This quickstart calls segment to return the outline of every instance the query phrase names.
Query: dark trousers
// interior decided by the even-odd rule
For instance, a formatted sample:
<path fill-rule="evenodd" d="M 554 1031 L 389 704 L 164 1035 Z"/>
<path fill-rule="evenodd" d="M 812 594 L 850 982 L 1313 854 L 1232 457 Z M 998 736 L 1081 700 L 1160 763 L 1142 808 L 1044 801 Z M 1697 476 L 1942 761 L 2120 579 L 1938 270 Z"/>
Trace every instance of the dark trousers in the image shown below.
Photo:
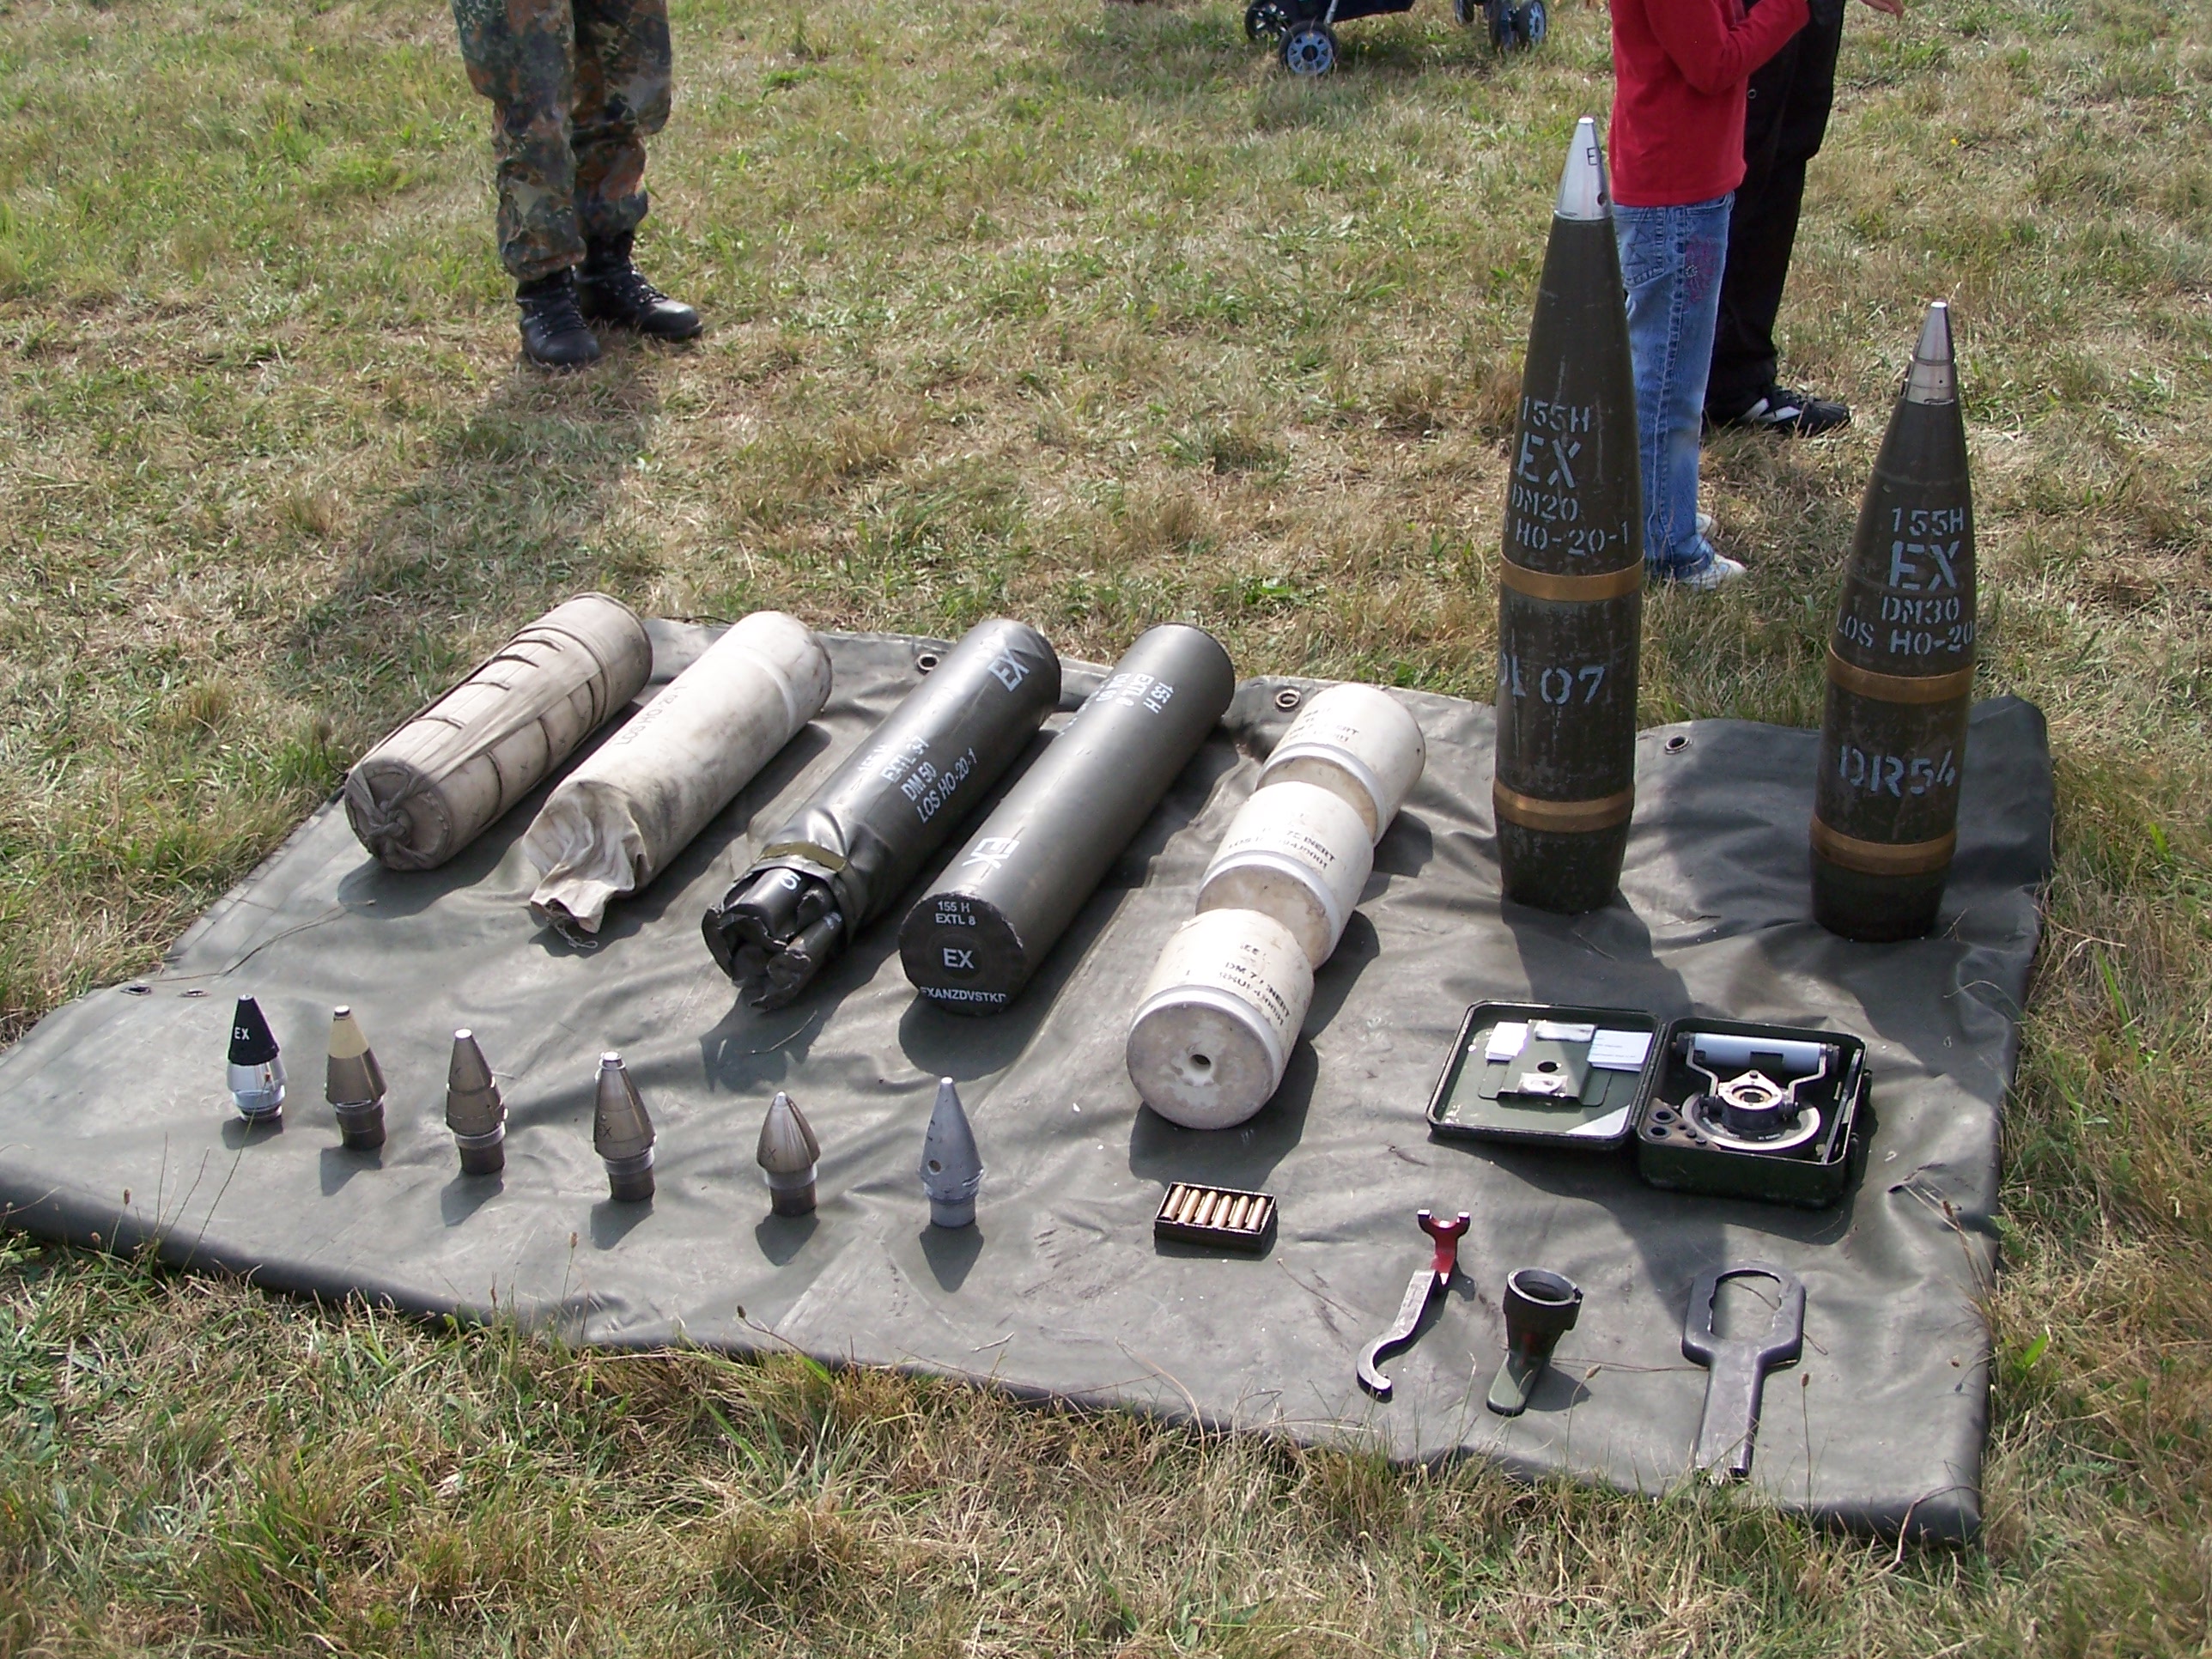
<path fill-rule="evenodd" d="M 1811 21 L 1749 82 L 1745 143 L 1747 173 L 1735 195 L 1705 408 L 1716 419 L 1733 418 L 1759 400 L 1778 376 L 1778 362 L 1773 335 L 1794 246 L 1808 162 L 1821 147 L 1831 109 L 1845 0 L 1810 0 Z"/>

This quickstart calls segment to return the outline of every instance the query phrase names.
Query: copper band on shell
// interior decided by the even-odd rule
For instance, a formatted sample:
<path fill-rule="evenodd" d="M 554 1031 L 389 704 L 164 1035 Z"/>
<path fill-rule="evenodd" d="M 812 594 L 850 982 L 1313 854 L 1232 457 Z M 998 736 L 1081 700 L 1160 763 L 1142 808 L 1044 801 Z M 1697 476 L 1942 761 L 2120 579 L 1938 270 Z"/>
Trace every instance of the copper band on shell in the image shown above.
<path fill-rule="evenodd" d="M 1909 843 L 1887 843 L 1865 841 L 1838 833 L 1816 816 L 1811 820 L 1811 840 L 1815 853 L 1831 863 L 1860 873 L 1881 877 L 1899 877 L 1929 874 L 1946 868 L 1953 860 L 1957 841 L 1956 829 L 1936 839 Z"/>
<path fill-rule="evenodd" d="M 1542 573 L 1530 570 L 1509 560 L 1501 561 L 1500 580 L 1504 586 L 1529 598 L 1551 601 L 1595 602 L 1621 597 L 1641 590 L 1644 575 L 1643 562 L 1613 571 L 1588 575 Z"/>
<path fill-rule="evenodd" d="M 1827 656 L 1827 677 L 1832 683 L 1847 691 L 1877 701 L 1896 704 L 1923 705 L 1946 702 L 1971 694 L 1975 670 L 1972 665 L 1938 676 L 1899 676 L 1864 669 L 1844 660 L 1830 645 Z"/>
<path fill-rule="evenodd" d="M 1493 781 L 1493 806 L 1498 818 L 1530 830 L 1556 833 L 1582 833 L 1612 828 L 1628 820 L 1634 806 L 1633 787 L 1601 799 L 1555 802 L 1529 796 Z"/>

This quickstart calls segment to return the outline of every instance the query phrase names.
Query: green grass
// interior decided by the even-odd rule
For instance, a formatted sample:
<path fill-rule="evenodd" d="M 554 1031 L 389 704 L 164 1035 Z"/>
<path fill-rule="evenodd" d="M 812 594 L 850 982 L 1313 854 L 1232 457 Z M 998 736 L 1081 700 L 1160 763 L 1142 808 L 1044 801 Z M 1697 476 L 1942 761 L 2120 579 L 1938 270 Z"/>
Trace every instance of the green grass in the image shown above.
<path fill-rule="evenodd" d="M 586 585 L 674 615 L 787 605 L 818 623 L 946 632 L 1004 609 L 1094 657 L 1170 615 L 1215 628 L 1246 670 L 1353 675 L 1482 696 L 1490 684 L 1504 441 L 1550 194 L 1568 128 L 1608 98 L 1603 11 L 1562 7 L 1544 52 L 1501 67 L 1435 4 L 1348 27 L 1340 75 L 1303 88 L 1245 46 L 1231 3 L 678 4 L 678 112 L 654 159 L 644 259 L 713 325 L 696 351 L 632 349 L 562 383 L 521 374 L 490 237 L 485 125 L 435 6 L 0 1 L 0 1036 L 88 987 L 132 972 L 272 846 L 379 732 L 524 619 Z M 1786 314 L 1789 370 L 1861 410 L 1851 433 L 1814 447 L 1728 439 L 1707 453 L 1723 543 L 1754 565 L 1745 591 L 1650 606 L 1644 714 L 1812 721 L 1838 559 L 1921 302 L 1957 302 L 1983 533 L 1987 690 L 2030 696 L 2050 714 L 2060 777 L 2059 862 L 2007 1134 L 2005 1271 L 1990 1301 L 1999 1352 L 1984 1545 L 1960 1553 L 1864 1544 L 1752 1511 L 1390 1470 L 1356 1457 L 1029 1410 L 954 1389 L 796 1364 L 578 1356 L 503 1332 L 440 1332 L 16 1243 L 0 1274 L 0 1653 L 1730 1654 L 2170 1654 L 2212 1637 L 2212 9 L 2201 0 L 1929 0 L 1899 25 L 1856 7 Z"/>

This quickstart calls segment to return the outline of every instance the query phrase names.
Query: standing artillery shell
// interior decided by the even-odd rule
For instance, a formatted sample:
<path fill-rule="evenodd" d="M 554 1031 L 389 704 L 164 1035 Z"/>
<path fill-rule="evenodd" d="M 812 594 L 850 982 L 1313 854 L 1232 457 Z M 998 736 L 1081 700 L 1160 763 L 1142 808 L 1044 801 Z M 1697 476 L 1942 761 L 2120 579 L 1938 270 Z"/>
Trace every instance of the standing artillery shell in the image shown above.
<path fill-rule="evenodd" d="M 796 1216 L 810 1213 L 816 1208 L 819 1144 L 807 1121 L 787 1093 L 779 1091 L 774 1097 L 763 1121 L 757 1146 L 757 1161 L 764 1171 L 771 1195 L 772 1212 L 776 1215 Z"/>
<path fill-rule="evenodd" d="M 619 1053 L 611 1051 L 602 1054 L 597 1081 L 592 1143 L 605 1166 L 613 1201 L 641 1202 L 653 1196 L 654 1129 L 646 1108 Z"/>
<path fill-rule="evenodd" d="M 1634 799 L 1634 746 L 1644 565 L 1636 402 L 1622 282 L 1595 124 L 1586 117 L 1577 124 L 1561 181 L 1531 328 L 1513 448 L 1501 568 L 1495 805 L 1504 896 L 1518 903 L 1577 915 L 1606 903 L 1617 888 Z"/>
<path fill-rule="evenodd" d="M 240 1115 L 250 1122 L 273 1122 L 280 1120 L 286 1097 L 287 1080 L 279 1047 L 254 996 L 245 996 L 236 1002 L 227 1054 L 227 1083 Z"/>
<path fill-rule="evenodd" d="M 1863 504 L 1827 659 L 1827 682 L 1811 832 L 1814 911 L 1820 924 L 1846 938 L 1875 942 L 1918 937 L 1933 927 L 1953 858 L 1975 660 L 1976 586 L 1971 483 L 1947 303 L 1931 304 Z"/>
<path fill-rule="evenodd" d="M 463 1176 L 498 1175 L 504 1168 L 503 1140 L 506 1114 L 503 1101 L 479 1044 L 470 1029 L 456 1030 L 450 1059 L 445 1118 L 455 1140 Z"/>
<path fill-rule="evenodd" d="M 384 1144 L 386 1137 L 383 1103 L 387 1087 L 375 1055 L 349 1006 L 334 1008 L 326 1066 L 325 1098 L 333 1109 L 345 1149 L 372 1152 Z"/>
<path fill-rule="evenodd" d="M 349 771 L 343 793 L 349 820 L 362 846 L 391 869 L 424 870 L 443 865 L 535 787 L 587 736 L 638 694 L 650 674 L 652 651 L 643 624 L 627 605 L 593 592 L 568 600 L 526 628 L 460 683 L 377 744 Z"/>
<path fill-rule="evenodd" d="M 900 932 L 902 965 L 915 987 L 947 1012 L 987 1015 L 1002 1011 L 1024 988 L 1106 873 L 1212 732 L 1235 693 L 1235 672 L 1226 650 L 1202 629 L 1170 623 L 1145 632 L 981 826 L 963 853 L 908 912 Z"/>

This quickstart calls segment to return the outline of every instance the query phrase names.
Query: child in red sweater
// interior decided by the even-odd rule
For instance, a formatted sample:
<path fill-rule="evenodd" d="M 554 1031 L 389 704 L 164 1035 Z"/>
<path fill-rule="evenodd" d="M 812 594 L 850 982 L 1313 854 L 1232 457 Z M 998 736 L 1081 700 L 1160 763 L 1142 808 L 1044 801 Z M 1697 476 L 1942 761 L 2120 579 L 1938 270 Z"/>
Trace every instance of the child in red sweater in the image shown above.
<path fill-rule="evenodd" d="M 1699 439 L 1734 190 L 1743 178 L 1747 81 L 1808 21 L 1807 0 L 1763 0 L 1747 15 L 1742 0 L 1612 0 L 1616 92 L 1610 128 L 1615 228 L 1626 289 L 1638 408 L 1640 471 L 1644 500 L 1647 567 L 1657 576 L 1705 590 L 1743 574 L 1744 566 L 1716 552 L 1704 532 L 1697 507 Z"/>

